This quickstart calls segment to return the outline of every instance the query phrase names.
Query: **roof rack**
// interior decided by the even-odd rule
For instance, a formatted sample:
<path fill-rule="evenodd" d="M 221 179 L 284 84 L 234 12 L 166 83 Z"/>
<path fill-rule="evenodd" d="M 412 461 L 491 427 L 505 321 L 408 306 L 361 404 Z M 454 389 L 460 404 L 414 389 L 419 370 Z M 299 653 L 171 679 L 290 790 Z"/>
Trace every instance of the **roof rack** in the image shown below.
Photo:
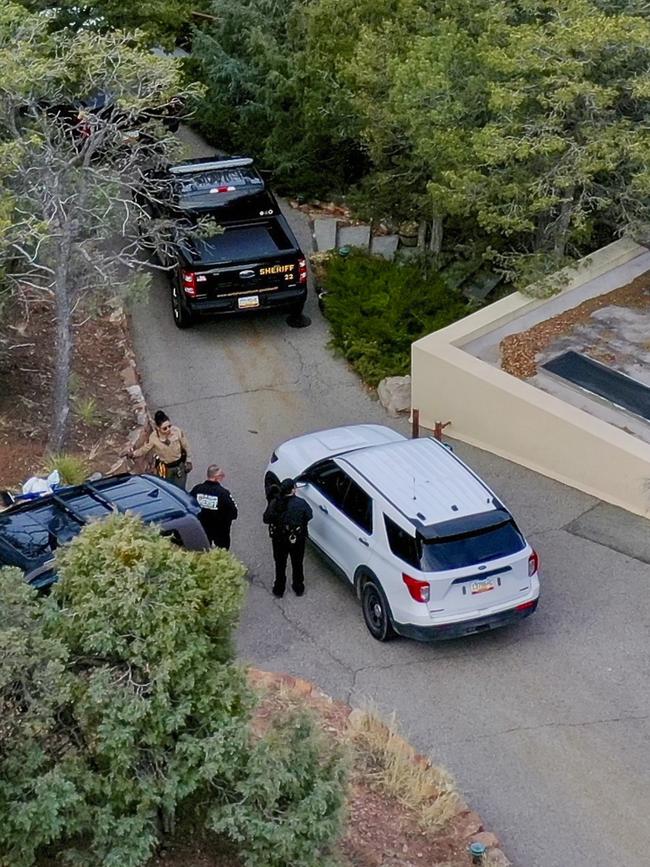
<path fill-rule="evenodd" d="M 220 160 L 209 162 L 181 164 L 170 167 L 170 172 L 173 174 L 195 173 L 201 171 L 234 168 L 249 166 L 253 164 L 253 159 L 248 157 Z"/>
<path fill-rule="evenodd" d="M 77 511 L 66 503 L 58 494 L 52 493 L 50 496 L 50 502 L 54 503 L 65 513 L 82 526 L 87 524 L 87 519 Z"/>
<path fill-rule="evenodd" d="M 122 509 L 113 501 L 104 496 L 90 481 L 85 481 L 78 487 L 83 491 L 89 495 L 90 497 L 114 512 L 121 512 L 126 511 Z"/>

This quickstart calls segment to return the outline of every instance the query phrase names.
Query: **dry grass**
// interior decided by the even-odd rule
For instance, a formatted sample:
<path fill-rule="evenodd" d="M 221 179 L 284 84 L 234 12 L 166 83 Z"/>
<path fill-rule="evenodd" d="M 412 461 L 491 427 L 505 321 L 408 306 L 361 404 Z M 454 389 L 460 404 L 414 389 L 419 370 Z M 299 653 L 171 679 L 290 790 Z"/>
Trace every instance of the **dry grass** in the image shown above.
<path fill-rule="evenodd" d="M 349 716 L 347 737 L 355 753 L 355 766 L 363 774 L 363 781 L 391 795 L 416 815 L 422 826 L 430 830 L 443 828 L 458 812 L 459 796 L 452 777 L 445 770 L 429 764 L 418 757 L 415 751 L 396 731 L 394 717 L 388 725 L 372 710 L 356 710 Z"/>

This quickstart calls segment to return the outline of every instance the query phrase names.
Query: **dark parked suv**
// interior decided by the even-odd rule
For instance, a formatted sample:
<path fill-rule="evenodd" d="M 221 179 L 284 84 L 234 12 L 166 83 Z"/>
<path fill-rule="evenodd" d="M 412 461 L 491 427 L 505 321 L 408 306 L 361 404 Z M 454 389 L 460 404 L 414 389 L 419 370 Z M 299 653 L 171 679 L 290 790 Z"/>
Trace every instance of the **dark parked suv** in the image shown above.
<path fill-rule="evenodd" d="M 162 535 L 170 537 L 175 543 L 192 550 L 208 549 L 209 544 L 197 516 L 200 508 L 194 499 L 178 488 L 154 476 L 121 474 L 73 486 L 61 487 L 53 493 L 25 502 L 15 504 L 0 513 L 0 566 L 14 566 L 24 570 L 27 582 L 39 589 L 47 588 L 55 581 L 54 554 L 58 546 L 67 543 L 78 534 L 89 520 L 105 517 L 113 512 L 131 512 L 137 514 L 147 523 L 157 523 Z"/>

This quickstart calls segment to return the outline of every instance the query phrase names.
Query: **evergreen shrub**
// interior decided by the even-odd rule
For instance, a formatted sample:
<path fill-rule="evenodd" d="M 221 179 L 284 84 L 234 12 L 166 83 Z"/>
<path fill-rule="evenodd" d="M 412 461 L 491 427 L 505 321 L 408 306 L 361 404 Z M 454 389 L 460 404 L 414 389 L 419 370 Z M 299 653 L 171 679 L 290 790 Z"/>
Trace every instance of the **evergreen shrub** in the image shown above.
<path fill-rule="evenodd" d="M 333 347 L 342 353 L 367 384 L 374 386 L 386 376 L 407 374 L 410 369 L 410 351 L 412 342 L 461 318 L 469 312 L 468 304 L 460 295 L 449 289 L 443 277 L 419 261 L 408 263 L 393 262 L 355 250 L 345 257 L 333 254 L 324 264 L 325 312 L 331 327 Z"/>
<path fill-rule="evenodd" d="M 277 850 L 292 867 L 316 867 L 325 861 L 338 833 L 345 794 L 343 760 L 339 751 L 324 748 L 310 723 L 296 716 L 259 738 L 251 728 L 251 712 L 255 699 L 242 668 L 235 663 L 232 637 L 244 596 L 244 566 L 226 551 L 187 552 L 132 515 L 117 515 L 89 525 L 69 544 L 56 551 L 59 580 L 48 599 L 36 595 L 18 570 L 0 569 L 0 829 L 0 867 L 31 867 L 36 863 L 70 862 L 91 867 L 143 867 L 165 835 L 184 830 L 183 822 L 207 826 L 231 838 L 248 864 L 278 865 Z"/>

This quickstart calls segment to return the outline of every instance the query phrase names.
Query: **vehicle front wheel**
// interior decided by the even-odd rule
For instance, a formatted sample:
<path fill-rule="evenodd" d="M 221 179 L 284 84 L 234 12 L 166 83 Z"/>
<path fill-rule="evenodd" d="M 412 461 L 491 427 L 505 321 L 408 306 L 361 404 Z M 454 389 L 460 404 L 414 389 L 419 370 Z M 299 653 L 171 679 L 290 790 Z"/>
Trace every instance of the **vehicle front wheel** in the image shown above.
<path fill-rule="evenodd" d="M 174 281 L 171 287 L 171 299 L 172 311 L 175 325 L 180 329 L 185 329 L 191 327 L 195 319 L 190 312 L 184 305 L 180 296 L 180 290 Z"/>
<path fill-rule="evenodd" d="M 369 578 L 363 586 L 361 594 L 361 601 L 364 620 L 369 631 L 376 640 L 384 642 L 389 640 L 395 636 L 388 604 L 382 588 L 373 580 Z"/>

